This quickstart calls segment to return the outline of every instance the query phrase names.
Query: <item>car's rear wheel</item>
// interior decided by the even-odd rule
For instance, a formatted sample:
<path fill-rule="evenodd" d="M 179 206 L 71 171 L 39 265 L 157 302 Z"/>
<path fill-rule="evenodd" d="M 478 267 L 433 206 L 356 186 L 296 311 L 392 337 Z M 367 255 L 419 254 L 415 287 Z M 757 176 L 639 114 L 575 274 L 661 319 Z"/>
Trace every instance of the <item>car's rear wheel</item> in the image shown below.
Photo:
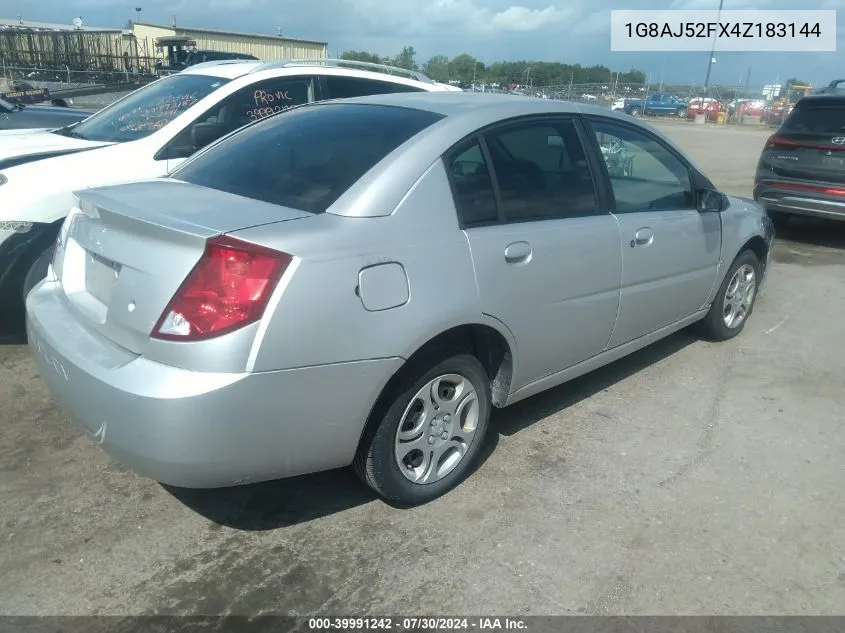
<path fill-rule="evenodd" d="M 708 313 L 702 322 L 704 334 L 713 341 L 721 341 L 730 339 L 741 333 L 752 313 L 757 296 L 761 278 L 761 263 L 752 250 L 744 250 L 735 259 L 716 295 Z"/>
<path fill-rule="evenodd" d="M 679 118 L 686 118 L 687 116 L 687 109 L 683 107 L 677 110 L 676 113 Z"/>
<path fill-rule="evenodd" d="M 359 447 L 354 466 L 359 476 L 388 502 L 408 506 L 426 503 L 444 494 L 465 478 L 480 450 L 487 430 L 491 407 L 490 381 L 482 364 L 477 358 L 458 349 L 438 350 L 410 363 L 385 395 L 381 407 L 377 406 Z"/>

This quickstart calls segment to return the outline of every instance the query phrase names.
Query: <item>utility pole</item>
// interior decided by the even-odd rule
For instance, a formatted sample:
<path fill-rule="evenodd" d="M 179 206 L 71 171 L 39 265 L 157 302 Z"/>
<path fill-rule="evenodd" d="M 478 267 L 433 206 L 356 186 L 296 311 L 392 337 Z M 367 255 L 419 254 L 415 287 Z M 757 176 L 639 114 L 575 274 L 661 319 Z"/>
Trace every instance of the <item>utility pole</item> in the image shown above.
<path fill-rule="evenodd" d="M 752 68 L 750 64 L 749 66 L 746 74 L 745 85 L 744 94 L 743 96 L 747 98 L 748 96 L 750 82 L 751 70 Z"/>
<path fill-rule="evenodd" d="M 708 58 L 708 62 L 704 88 L 704 96 L 707 97 L 709 85 L 711 70 L 714 58 L 717 37 L 715 33 L 714 35 L 711 48 Z M 717 18 L 717 22 L 719 22 L 722 10 L 724 0 L 720 0 Z"/>
<path fill-rule="evenodd" d="M 661 69 L 660 82 L 658 93 L 663 91 L 664 79 L 665 65 L 666 57 L 665 54 L 662 59 L 661 65 Z"/>

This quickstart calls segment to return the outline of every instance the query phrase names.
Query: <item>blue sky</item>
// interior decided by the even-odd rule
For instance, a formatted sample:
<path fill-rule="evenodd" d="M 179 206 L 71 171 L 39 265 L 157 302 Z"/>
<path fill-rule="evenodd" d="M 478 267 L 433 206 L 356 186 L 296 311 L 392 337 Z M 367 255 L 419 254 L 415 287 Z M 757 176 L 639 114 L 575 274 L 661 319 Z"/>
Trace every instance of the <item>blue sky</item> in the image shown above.
<path fill-rule="evenodd" d="M 386 55 L 398 52 L 404 44 L 415 46 L 420 64 L 434 54 L 456 55 L 467 51 L 487 63 L 505 59 L 524 59 L 556 61 L 586 65 L 603 64 L 620 71 L 635 67 L 651 75 L 653 80 L 703 84 L 708 58 L 708 53 L 611 53 L 609 29 L 610 9 L 718 8 L 718 0 L 310 0 L 85 0 L 0 0 L 0 16 L 69 23 L 76 16 L 81 16 L 87 25 L 122 26 L 135 15 L 134 7 L 142 7 L 141 21 L 167 24 L 174 13 L 179 24 L 271 34 L 280 26 L 284 35 L 328 41 L 331 55 L 348 49 L 367 50 Z M 838 53 L 749 53 L 717 54 L 717 63 L 712 67 L 711 84 L 736 85 L 751 66 L 751 85 L 762 85 L 795 76 L 819 85 L 845 76 L 845 0 L 725 0 L 725 9 L 837 9 Z"/>

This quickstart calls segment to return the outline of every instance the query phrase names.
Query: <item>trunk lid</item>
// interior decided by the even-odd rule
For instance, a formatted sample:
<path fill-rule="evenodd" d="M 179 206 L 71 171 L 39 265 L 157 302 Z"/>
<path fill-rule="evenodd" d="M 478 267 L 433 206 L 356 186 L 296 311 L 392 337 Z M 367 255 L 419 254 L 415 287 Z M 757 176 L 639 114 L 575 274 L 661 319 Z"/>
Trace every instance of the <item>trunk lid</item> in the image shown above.
<path fill-rule="evenodd" d="M 81 321 L 113 342 L 137 354 L 143 353 L 153 328 L 172 297 L 202 255 L 209 238 L 247 228 L 308 217 L 312 214 L 176 181 L 160 180 L 77 192 L 78 202 L 63 226 L 53 265 L 67 300 Z"/>

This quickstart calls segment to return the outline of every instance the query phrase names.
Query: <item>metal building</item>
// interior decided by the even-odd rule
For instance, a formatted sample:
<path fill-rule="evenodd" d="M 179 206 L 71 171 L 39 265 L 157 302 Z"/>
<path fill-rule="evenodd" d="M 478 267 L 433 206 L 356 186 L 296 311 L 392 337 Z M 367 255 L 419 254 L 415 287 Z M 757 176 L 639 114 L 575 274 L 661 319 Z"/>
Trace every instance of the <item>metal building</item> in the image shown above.
<path fill-rule="evenodd" d="M 327 58 L 327 43 L 316 41 L 279 36 L 252 34 L 179 26 L 166 26 L 142 23 L 133 23 L 132 29 L 136 42 L 137 51 L 148 51 L 149 55 L 163 56 L 161 51 L 156 52 L 156 39 L 164 37 L 185 37 L 195 41 L 197 49 L 249 54 L 266 61 L 294 58 Z"/>

